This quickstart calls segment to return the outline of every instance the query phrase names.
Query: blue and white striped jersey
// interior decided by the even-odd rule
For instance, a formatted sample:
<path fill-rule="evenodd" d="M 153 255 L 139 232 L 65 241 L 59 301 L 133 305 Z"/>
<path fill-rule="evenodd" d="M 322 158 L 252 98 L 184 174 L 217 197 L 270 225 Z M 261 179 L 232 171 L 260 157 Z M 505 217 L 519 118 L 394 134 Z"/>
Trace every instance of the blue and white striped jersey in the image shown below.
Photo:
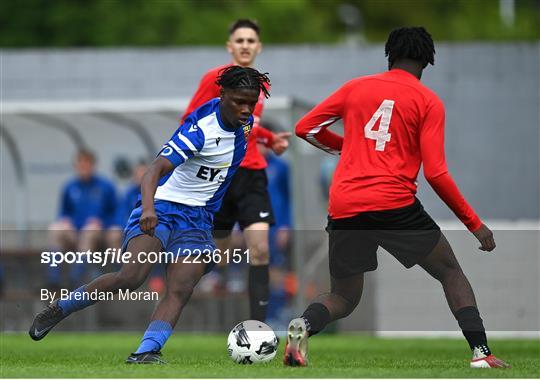
<path fill-rule="evenodd" d="M 220 99 L 216 98 L 204 104 L 189 115 L 163 147 L 159 155 L 168 159 L 175 167 L 170 173 L 160 179 L 154 199 L 165 200 L 192 206 L 205 206 L 207 210 L 214 213 L 219 210 L 224 195 L 232 177 L 245 156 L 248 135 L 253 125 L 253 116 L 245 126 L 234 129 L 229 128 L 221 122 L 219 109 Z"/>

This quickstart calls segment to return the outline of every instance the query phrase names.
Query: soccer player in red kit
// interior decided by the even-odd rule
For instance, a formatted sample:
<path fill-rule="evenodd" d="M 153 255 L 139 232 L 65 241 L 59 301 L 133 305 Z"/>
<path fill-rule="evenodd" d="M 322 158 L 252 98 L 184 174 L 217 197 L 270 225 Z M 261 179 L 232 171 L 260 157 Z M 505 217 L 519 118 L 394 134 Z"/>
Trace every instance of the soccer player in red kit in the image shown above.
<path fill-rule="evenodd" d="M 422 27 L 399 28 L 391 32 L 385 46 L 385 52 L 388 57 L 389 71 L 351 80 L 303 117 L 296 126 L 296 134 L 317 147 L 328 152 L 341 155 L 330 189 L 328 230 L 331 291 L 316 298 L 308 307 L 300 318 L 293 319 L 289 324 L 284 361 L 286 365 L 307 365 L 307 337 L 322 330 L 328 323 L 347 316 L 355 309 L 361 297 L 365 272 L 375 270 L 377 266 L 376 250 L 380 245 L 408 268 L 418 264 L 442 284 L 449 306 L 472 350 L 473 356 L 470 366 L 474 368 L 508 367 L 507 364 L 493 356 L 488 346 L 485 330 L 476 303 L 473 291 L 458 262 L 446 238 L 415 196 L 417 176 L 422 163 L 426 179 L 440 197 L 481 243 L 480 250 L 491 251 L 496 247 L 493 236 L 461 194 L 448 171 L 444 151 L 444 136 L 445 116 L 444 105 L 437 95 L 419 82 L 423 69 L 429 64 L 434 64 L 435 48 L 430 34 Z M 332 123 L 340 119 L 344 122 L 344 137 L 337 135 L 327 129 Z"/>
<path fill-rule="evenodd" d="M 217 248 L 223 252 L 230 247 L 231 233 L 235 223 L 238 222 L 242 230 L 249 252 L 249 261 L 250 265 L 248 282 L 250 305 L 250 319 L 265 321 L 269 294 L 269 253 L 268 236 L 269 226 L 275 222 L 267 188 L 267 179 L 265 170 L 267 163 L 263 155 L 258 151 L 257 143 L 263 144 L 279 155 L 287 149 L 289 132 L 275 134 L 259 125 L 263 107 L 264 95 L 262 91 L 254 111 L 254 126 L 249 137 L 246 155 L 232 181 L 223 200 L 221 209 L 214 217 L 214 236 Z M 183 119 L 201 105 L 212 99 L 220 96 L 220 87 L 216 83 L 217 77 L 223 69 L 232 65 L 251 67 L 257 55 L 261 52 L 262 46 L 259 38 L 260 28 L 254 21 L 242 19 L 237 21 L 230 27 L 227 48 L 232 58 L 232 63 L 209 70 L 204 76 L 185 113 Z"/>

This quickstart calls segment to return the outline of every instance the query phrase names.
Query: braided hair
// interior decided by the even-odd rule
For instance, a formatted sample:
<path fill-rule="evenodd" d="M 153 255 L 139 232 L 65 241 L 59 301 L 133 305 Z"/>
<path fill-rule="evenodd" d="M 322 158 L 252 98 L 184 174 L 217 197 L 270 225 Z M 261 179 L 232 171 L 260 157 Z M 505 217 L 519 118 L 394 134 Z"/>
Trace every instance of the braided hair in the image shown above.
<path fill-rule="evenodd" d="M 385 53 L 391 67 L 398 59 L 410 59 L 420 62 L 424 68 L 429 64 L 433 65 L 435 52 L 434 43 L 431 36 L 424 27 L 403 27 L 394 30 L 391 32 L 385 45 Z"/>
<path fill-rule="evenodd" d="M 251 89 L 263 93 L 266 98 L 271 97 L 267 88 L 270 84 L 270 80 L 267 73 L 261 73 L 253 68 L 237 66 L 229 66 L 229 67 L 222 69 L 219 73 L 216 83 L 223 89 Z"/>

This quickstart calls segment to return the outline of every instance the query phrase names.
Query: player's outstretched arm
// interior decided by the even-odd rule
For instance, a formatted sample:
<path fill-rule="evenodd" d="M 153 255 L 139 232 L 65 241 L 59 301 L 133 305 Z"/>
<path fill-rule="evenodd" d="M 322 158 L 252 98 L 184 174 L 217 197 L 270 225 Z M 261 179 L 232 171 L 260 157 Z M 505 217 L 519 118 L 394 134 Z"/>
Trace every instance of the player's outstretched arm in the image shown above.
<path fill-rule="evenodd" d="M 474 210 L 468 203 L 458 188 L 448 171 L 445 157 L 444 146 L 444 136 L 445 118 L 444 107 L 442 103 L 439 99 L 434 99 L 427 112 L 420 133 L 420 146 L 423 164 L 425 178 L 437 194 L 464 224 L 475 236 L 481 244 L 480 250 L 489 251 L 495 249 L 495 244 L 491 230 L 486 226 L 482 222 Z"/>
<path fill-rule="evenodd" d="M 262 144 L 268 148 L 271 148 L 274 141 L 274 133 L 266 128 L 261 126 L 257 120 L 259 118 L 254 116 L 254 123 L 250 133 L 249 138 L 254 140 L 254 142 Z"/>
<path fill-rule="evenodd" d="M 289 132 L 279 132 L 274 135 L 273 141 L 271 147 L 272 151 L 277 155 L 280 155 L 284 153 L 287 149 L 289 145 L 289 138 L 293 135 Z"/>
<path fill-rule="evenodd" d="M 482 222 L 473 209 L 468 203 L 459 190 L 457 186 L 448 172 L 443 173 L 434 177 L 424 171 L 427 180 L 438 195 L 473 234 L 477 238 L 482 245 L 478 249 L 485 251 L 492 251 L 495 247 L 495 243 L 492 231 Z"/>
<path fill-rule="evenodd" d="M 158 223 L 158 221 L 154 206 L 154 196 L 160 179 L 174 169 L 173 163 L 164 157 L 158 156 L 150 166 L 143 177 L 141 184 L 142 204 L 142 214 L 140 218 L 140 227 L 143 232 L 151 236 L 154 234 L 154 230 Z"/>
<path fill-rule="evenodd" d="M 262 126 L 258 126 L 256 121 L 253 127 L 249 138 L 254 140 L 257 143 L 263 144 L 268 148 L 272 150 L 276 155 L 280 155 L 285 152 L 289 145 L 289 139 L 292 134 L 289 132 L 281 132 L 274 134 L 269 130 Z"/>

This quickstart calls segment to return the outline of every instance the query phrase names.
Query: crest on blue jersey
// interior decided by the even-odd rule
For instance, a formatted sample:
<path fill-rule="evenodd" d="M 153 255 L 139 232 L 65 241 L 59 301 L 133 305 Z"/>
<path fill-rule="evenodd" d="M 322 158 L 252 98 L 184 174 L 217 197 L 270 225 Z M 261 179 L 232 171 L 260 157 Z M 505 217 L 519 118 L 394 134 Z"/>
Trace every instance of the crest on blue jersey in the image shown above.
<path fill-rule="evenodd" d="M 251 130 L 251 125 L 249 124 L 247 124 L 243 126 L 243 130 L 245 139 L 247 139 Z"/>

